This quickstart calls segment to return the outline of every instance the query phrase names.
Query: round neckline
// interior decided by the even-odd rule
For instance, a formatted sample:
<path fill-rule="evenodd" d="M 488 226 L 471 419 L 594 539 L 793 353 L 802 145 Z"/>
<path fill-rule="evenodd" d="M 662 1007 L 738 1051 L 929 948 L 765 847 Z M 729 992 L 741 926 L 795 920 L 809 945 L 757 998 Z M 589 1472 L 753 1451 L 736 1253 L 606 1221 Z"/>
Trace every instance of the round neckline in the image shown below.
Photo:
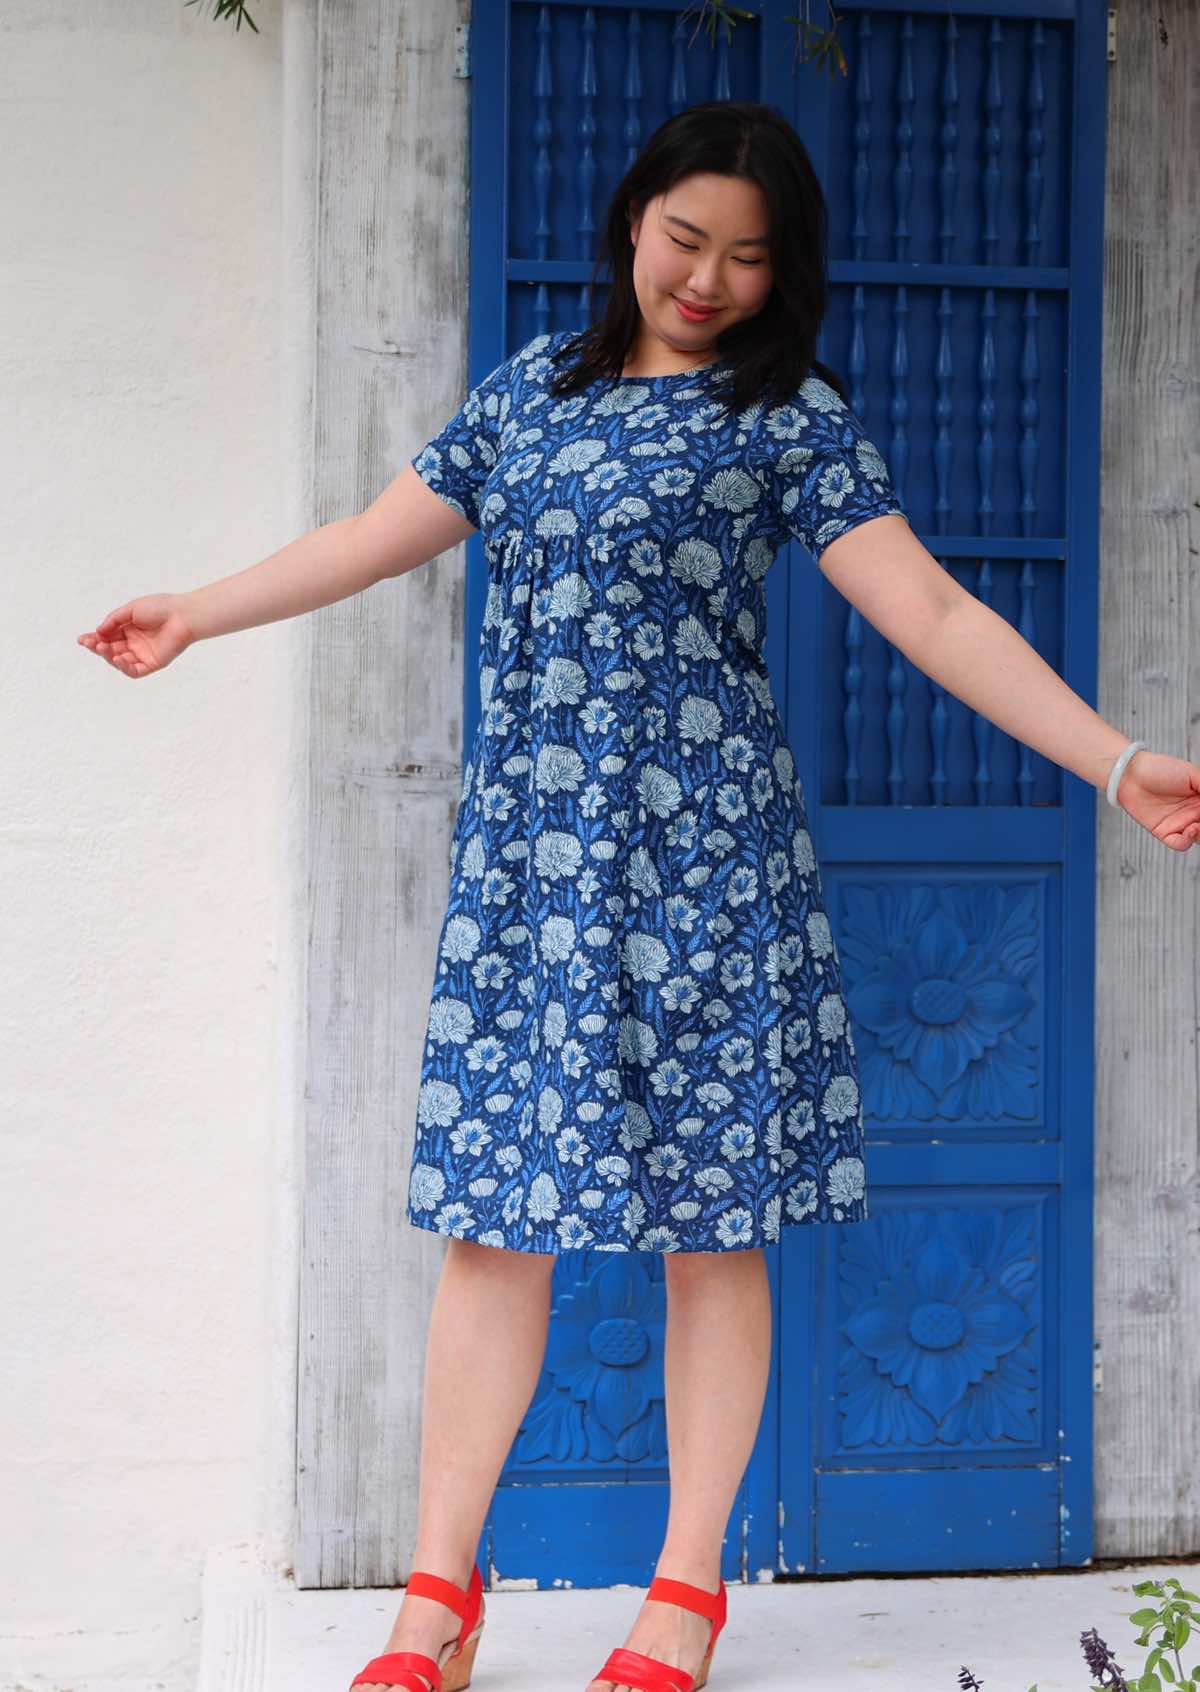
<path fill-rule="evenodd" d="M 702 366 L 693 366 L 686 370 L 655 375 L 627 375 L 623 374 L 613 377 L 596 379 L 601 381 L 606 380 L 615 384 L 639 383 L 652 385 L 699 379 L 709 372 L 732 372 L 733 366 L 726 361 L 720 359 Z M 569 329 L 556 332 L 564 340 L 570 340 L 577 332 Z"/>
<path fill-rule="evenodd" d="M 633 375 L 622 374 L 613 379 L 618 382 L 627 383 L 655 383 L 676 381 L 687 378 L 695 378 L 708 372 L 728 368 L 723 361 L 717 360 L 705 365 L 692 367 L 686 370 L 652 375 L 633 374 Z"/>

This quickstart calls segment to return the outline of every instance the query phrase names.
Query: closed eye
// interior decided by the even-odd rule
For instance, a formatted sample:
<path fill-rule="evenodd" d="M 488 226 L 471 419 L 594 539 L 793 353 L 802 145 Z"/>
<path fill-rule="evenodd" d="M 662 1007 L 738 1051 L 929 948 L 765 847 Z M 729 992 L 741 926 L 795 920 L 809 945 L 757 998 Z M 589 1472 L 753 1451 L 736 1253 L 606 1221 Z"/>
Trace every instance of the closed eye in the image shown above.
<path fill-rule="evenodd" d="M 668 235 L 670 239 L 683 250 L 691 252 L 698 250 L 695 246 L 685 244 L 672 235 Z M 735 262 L 751 268 L 760 266 L 763 262 L 762 260 L 747 260 L 739 258 L 735 258 Z"/>

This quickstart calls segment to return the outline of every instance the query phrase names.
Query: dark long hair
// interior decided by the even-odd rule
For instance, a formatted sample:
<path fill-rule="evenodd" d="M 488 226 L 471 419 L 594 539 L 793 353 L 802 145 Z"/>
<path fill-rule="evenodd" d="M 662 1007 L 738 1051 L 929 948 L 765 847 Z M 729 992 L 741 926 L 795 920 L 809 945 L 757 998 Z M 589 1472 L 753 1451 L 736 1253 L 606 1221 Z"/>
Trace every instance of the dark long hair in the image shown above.
<path fill-rule="evenodd" d="M 589 309 L 595 318 L 597 278 L 606 265 L 613 274 L 603 316 L 556 351 L 551 393 L 562 395 L 578 391 L 592 381 L 618 378 L 637 337 L 641 314 L 633 283 L 633 246 L 628 219 L 688 175 L 701 172 L 745 178 L 758 184 L 767 201 L 773 286 L 762 309 L 717 336 L 718 360 L 733 367 L 727 384 L 711 392 L 737 412 L 759 399 L 767 406 L 786 403 L 810 374 L 821 376 L 845 401 L 847 392 L 839 376 L 814 357 L 818 333 L 829 302 L 826 201 L 808 153 L 792 126 L 768 104 L 742 101 L 710 101 L 690 106 L 665 121 L 649 138 L 613 193 L 588 291 Z"/>

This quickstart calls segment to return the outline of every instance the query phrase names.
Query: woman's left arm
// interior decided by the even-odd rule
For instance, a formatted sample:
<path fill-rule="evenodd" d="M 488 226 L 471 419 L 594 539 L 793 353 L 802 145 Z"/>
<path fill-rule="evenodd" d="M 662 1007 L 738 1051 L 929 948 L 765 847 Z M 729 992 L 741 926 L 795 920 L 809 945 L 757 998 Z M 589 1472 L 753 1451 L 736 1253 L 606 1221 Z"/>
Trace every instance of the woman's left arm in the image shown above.
<path fill-rule="evenodd" d="M 916 537 L 902 516 L 886 515 L 865 521 L 828 544 L 818 564 L 833 586 L 924 673 L 1009 734 L 1104 791 L 1114 761 L 1131 739 L 1099 716 L 1008 622 L 957 583 Z M 1185 851 L 1200 837 L 1200 766 L 1146 749 L 1134 753 L 1119 783 L 1118 803 L 1157 839 L 1174 850 Z"/>

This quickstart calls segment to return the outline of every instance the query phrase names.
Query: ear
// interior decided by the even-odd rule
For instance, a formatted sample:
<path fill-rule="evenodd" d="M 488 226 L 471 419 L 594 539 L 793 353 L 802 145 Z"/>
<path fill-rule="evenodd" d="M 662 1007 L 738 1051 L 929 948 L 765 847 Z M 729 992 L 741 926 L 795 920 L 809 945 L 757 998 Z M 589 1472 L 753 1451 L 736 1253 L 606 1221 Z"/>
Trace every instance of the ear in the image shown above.
<path fill-rule="evenodd" d="M 642 219 L 641 212 L 634 213 L 632 210 L 627 210 L 627 219 L 629 223 L 631 243 L 636 246 L 638 236 Z"/>

